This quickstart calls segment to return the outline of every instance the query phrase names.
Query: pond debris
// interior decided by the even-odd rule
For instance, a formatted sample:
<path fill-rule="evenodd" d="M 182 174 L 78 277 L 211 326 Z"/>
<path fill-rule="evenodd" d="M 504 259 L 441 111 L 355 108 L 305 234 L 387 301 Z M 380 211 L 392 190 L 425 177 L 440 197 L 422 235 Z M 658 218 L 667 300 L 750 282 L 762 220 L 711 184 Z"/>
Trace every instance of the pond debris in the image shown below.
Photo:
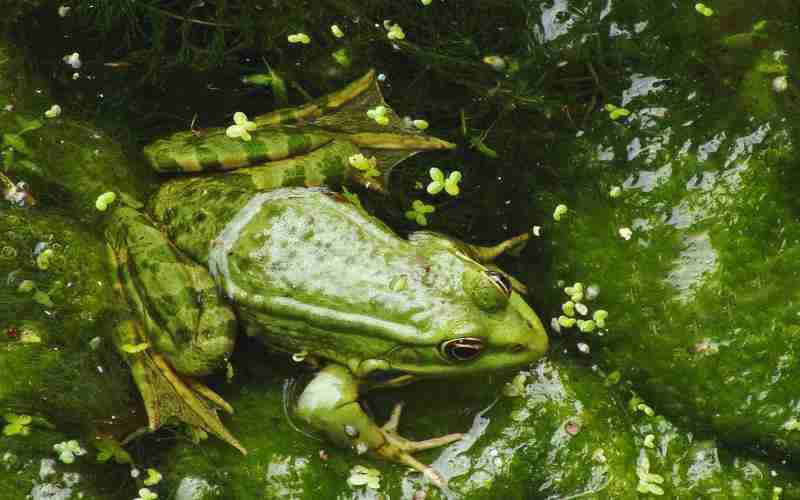
<path fill-rule="evenodd" d="M 781 93 L 785 92 L 788 88 L 788 77 L 784 75 L 776 77 L 772 81 L 772 89 L 777 93 Z"/>
<path fill-rule="evenodd" d="M 7 201 L 19 207 L 27 208 L 36 205 L 36 201 L 30 191 L 28 184 L 22 181 L 15 183 L 0 171 L 0 190 L 2 190 L 3 198 Z"/>
<path fill-rule="evenodd" d="M 658 474 L 651 473 L 649 460 L 646 455 L 641 455 L 638 461 L 636 470 L 639 481 L 637 488 L 637 491 L 641 493 L 648 493 L 660 496 L 664 494 L 663 488 L 659 485 L 664 483 L 664 478 Z"/>
<path fill-rule="evenodd" d="M 286 37 L 289 43 L 297 44 L 298 43 L 306 45 L 311 43 L 311 39 L 308 34 L 302 33 L 294 33 L 296 34 L 291 34 Z"/>
<path fill-rule="evenodd" d="M 553 219 L 556 221 L 560 221 L 563 216 L 568 212 L 568 207 L 564 204 L 560 204 L 555 207 L 553 214 Z"/>
<path fill-rule="evenodd" d="M 6 413 L 3 417 L 7 423 L 3 429 L 3 435 L 8 436 L 18 435 L 25 436 L 30 433 L 30 425 L 32 421 L 32 417 L 30 415 L 10 413 Z"/>
<path fill-rule="evenodd" d="M 405 39 L 406 35 L 402 28 L 399 24 L 393 24 L 388 20 L 384 20 L 383 25 L 387 32 L 387 38 L 390 40 L 401 40 Z"/>
<path fill-rule="evenodd" d="M 96 200 L 95 204 L 95 208 L 99 211 L 106 211 L 109 205 L 113 203 L 116 199 L 116 192 L 110 191 L 101 194 Z"/>
<path fill-rule="evenodd" d="M 607 458 L 606 458 L 604 449 L 602 448 L 598 448 L 593 451 L 592 456 L 592 460 L 598 463 L 603 464 L 607 462 Z"/>
<path fill-rule="evenodd" d="M 352 487 L 361 486 L 365 486 L 368 488 L 376 490 L 380 488 L 380 482 L 381 474 L 379 470 L 373 468 L 369 468 L 361 465 L 356 465 L 351 469 L 349 478 L 347 479 L 347 483 Z"/>
<path fill-rule="evenodd" d="M 331 25 L 330 29 L 333 35 L 337 38 L 341 38 L 345 36 L 344 32 L 342 30 L 337 24 L 332 24 L 334 25 Z"/>
<path fill-rule="evenodd" d="M 62 111 L 62 108 L 57 104 L 53 104 L 49 109 L 44 112 L 44 116 L 47 118 L 55 118 L 61 115 Z"/>
<path fill-rule="evenodd" d="M 147 468 L 146 470 L 147 476 L 142 483 L 146 486 L 153 486 L 157 484 L 161 481 L 163 477 L 161 473 L 159 473 L 156 469 L 152 468 Z"/>
<path fill-rule="evenodd" d="M 254 131 L 257 127 L 256 123 L 248 120 L 247 115 L 240 111 L 238 111 L 233 114 L 234 125 L 229 126 L 226 130 L 226 135 L 230 138 L 240 138 L 245 141 L 249 141 L 253 138 L 249 133 L 250 131 Z"/>
<path fill-rule="evenodd" d="M 605 105 L 604 109 L 607 111 L 611 120 L 617 120 L 621 118 L 629 116 L 631 113 L 628 109 L 614 105 L 610 103 Z"/>
<path fill-rule="evenodd" d="M 388 109 L 384 106 L 380 105 L 370 109 L 366 113 L 366 115 L 380 125 L 387 125 L 389 122 L 389 116 L 387 116 Z"/>
<path fill-rule="evenodd" d="M 608 316 L 608 312 L 602 309 L 598 309 L 593 313 L 592 318 L 596 325 L 600 328 L 605 328 L 606 324 L 604 323 Z"/>
<path fill-rule="evenodd" d="M 410 220 L 415 221 L 418 225 L 425 226 L 428 224 L 426 215 L 435 212 L 435 207 L 431 205 L 426 204 L 420 200 L 414 200 L 412 203 L 412 209 L 405 212 L 405 217 Z"/>
<path fill-rule="evenodd" d="M 73 52 L 72 54 L 68 54 L 62 57 L 63 62 L 68 65 L 74 69 L 80 69 L 82 65 L 82 60 L 81 62 L 80 56 L 78 52 Z"/>
<path fill-rule="evenodd" d="M 435 195 L 439 193 L 443 190 L 448 194 L 452 196 L 456 196 L 460 193 L 460 189 L 458 185 L 462 178 L 462 175 L 460 171 L 456 170 L 450 173 L 447 178 L 444 177 L 444 173 L 438 168 L 434 167 L 429 170 L 429 174 L 432 180 L 427 187 L 427 192 L 432 195 Z"/>
<path fill-rule="evenodd" d="M 576 282 L 571 286 L 565 287 L 564 290 L 565 293 L 570 296 L 571 301 L 576 302 L 582 302 L 584 295 L 584 285 L 580 282 Z"/>
<path fill-rule="evenodd" d="M 55 254 L 51 248 L 47 248 L 42 251 L 36 256 L 36 263 L 37 267 L 41 270 L 45 270 L 49 269 L 53 258 Z"/>
<path fill-rule="evenodd" d="M 525 384 L 528 378 L 528 373 L 524 372 L 519 372 L 511 382 L 507 383 L 503 389 L 503 394 L 508 397 L 519 397 L 525 394 Z"/>
<path fill-rule="evenodd" d="M 145 487 L 140 489 L 138 492 L 139 496 L 133 500 L 155 500 L 158 498 L 158 494 Z"/>
<path fill-rule="evenodd" d="M 353 155 L 348 158 L 348 163 L 353 167 L 359 170 L 366 177 L 377 177 L 380 173 L 377 169 L 377 160 L 374 156 L 367 159 L 363 154 L 359 154 Z"/>
<path fill-rule="evenodd" d="M 702 3 L 696 3 L 694 7 L 697 12 L 706 17 L 710 17 L 714 15 L 714 10 L 711 8 Z"/>
<path fill-rule="evenodd" d="M 83 448 L 82 448 L 77 440 L 71 440 L 54 444 L 53 449 L 59 453 L 59 459 L 62 463 L 69 464 L 73 463 L 75 461 L 75 457 L 85 455 L 87 451 Z"/>
<path fill-rule="evenodd" d="M 500 72 L 504 71 L 507 65 L 505 60 L 503 57 L 496 55 L 487 55 L 482 60 L 484 64 L 486 64 L 496 71 Z"/>

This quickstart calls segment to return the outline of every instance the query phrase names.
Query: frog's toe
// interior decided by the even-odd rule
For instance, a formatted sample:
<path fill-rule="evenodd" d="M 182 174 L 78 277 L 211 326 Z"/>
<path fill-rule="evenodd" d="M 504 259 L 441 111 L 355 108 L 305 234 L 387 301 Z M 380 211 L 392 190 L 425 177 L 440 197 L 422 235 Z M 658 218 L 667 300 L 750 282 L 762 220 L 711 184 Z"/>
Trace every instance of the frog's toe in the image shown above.
<path fill-rule="evenodd" d="M 404 405 L 404 402 L 399 402 L 394 405 L 390 418 L 387 421 L 381 428 L 388 442 L 394 447 L 408 453 L 413 453 L 447 445 L 463 438 L 465 434 L 459 433 L 453 433 L 438 437 L 420 441 L 413 441 L 402 437 L 397 434 L 397 429 Z"/>
<path fill-rule="evenodd" d="M 431 480 L 437 486 L 442 487 L 446 486 L 446 481 L 436 470 L 414 458 L 412 454 L 417 452 L 447 445 L 463 438 L 463 434 L 455 433 L 420 441 L 412 441 L 397 434 L 397 429 L 404 404 L 400 402 L 394 406 L 390 417 L 385 424 L 381 427 L 386 443 L 375 451 L 384 458 L 402 463 L 420 472 Z"/>
<path fill-rule="evenodd" d="M 246 450 L 227 429 L 216 414 L 216 406 L 232 414 L 232 408 L 223 398 L 195 379 L 179 375 L 164 357 L 157 353 L 147 351 L 134 354 L 127 354 L 126 358 L 131 368 L 134 379 L 140 391 L 148 417 L 149 431 L 154 431 L 161 427 L 163 423 L 173 419 L 203 430 L 220 438 L 246 455 Z"/>

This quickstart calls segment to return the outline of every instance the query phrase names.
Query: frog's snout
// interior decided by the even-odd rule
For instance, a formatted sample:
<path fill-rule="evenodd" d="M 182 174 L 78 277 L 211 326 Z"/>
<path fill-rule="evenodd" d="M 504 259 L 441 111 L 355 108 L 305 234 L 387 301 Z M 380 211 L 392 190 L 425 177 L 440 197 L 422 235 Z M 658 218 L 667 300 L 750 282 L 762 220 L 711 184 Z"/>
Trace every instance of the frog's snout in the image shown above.
<path fill-rule="evenodd" d="M 527 328 L 516 345 L 512 346 L 512 351 L 518 351 L 527 353 L 531 360 L 535 360 L 545 355 L 548 348 L 548 337 L 544 327 L 540 320 L 536 314 L 519 294 L 513 292 L 509 299 L 509 306 L 513 308 L 524 320 Z"/>
<path fill-rule="evenodd" d="M 548 338 L 543 326 L 542 326 L 537 317 L 537 322 L 534 323 L 526 319 L 530 330 L 528 341 L 524 344 L 522 348 L 529 353 L 532 360 L 538 359 L 544 356 L 547 351 L 549 343 Z"/>

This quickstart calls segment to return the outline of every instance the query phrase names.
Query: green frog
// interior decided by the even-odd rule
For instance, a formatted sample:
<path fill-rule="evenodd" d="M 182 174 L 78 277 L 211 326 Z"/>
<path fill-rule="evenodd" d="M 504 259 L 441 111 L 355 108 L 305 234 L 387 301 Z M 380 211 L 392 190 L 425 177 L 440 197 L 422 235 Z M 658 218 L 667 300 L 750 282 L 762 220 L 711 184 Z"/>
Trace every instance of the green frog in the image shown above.
<path fill-rule="evenodd" d="M 114 208 L 105 231 L 116 280 L 116 298 L 129 313 L 115 325 L 114 342 L 130 366 L 145 406 L 151 431 L 175 419 L 204 430 L 247 452 L 219 419 L 217 410 L 234 411 L 223 399 L 197 379 L 225 365 L 239 333 L 256 337 L 269 346 L 320 368 L 296 400 L 296 414 L 336 444 L 416 468 L 438 485 L 444 484 L 438 473 L 412 456 L 415 452 L 455 442 L 463 435 L 452 434 L 421 441 L 408 440 L 396 432 L 403 403 L 397 403 L 387 423 L 379 426 L 364 410 L 359 398 L 366 392 L 432 377 L 455 377 L 525 366 L 545 354 L 548 339 L 539 318 L 523 299 L 524 286 L 491 263 L 499 255 L 526 242 L 525 234 L 491 247 L 474 246 L 433 232 L 416 232 L 406 239 L 332 189 L 350 183 L 385 192 L 391 168 L 414 152 L 454 148 L 454 144 L 426 135 L 401 119 L 384 102 L 372 71 L 347 87 L 297 108 L 280 110 L 255 118 L 252 126 L 242 121 L 247 137 L 221 129 L 182 132 L 145 147 L 145 158 L 159 172 L 194 172 L 174 178 L 162 186 L 142 211 L 130 205 Z M 368 118 L 366 112 L 380 107 L 381 121 Z M 367 161 L 369 170 L 353 166 Z"/>

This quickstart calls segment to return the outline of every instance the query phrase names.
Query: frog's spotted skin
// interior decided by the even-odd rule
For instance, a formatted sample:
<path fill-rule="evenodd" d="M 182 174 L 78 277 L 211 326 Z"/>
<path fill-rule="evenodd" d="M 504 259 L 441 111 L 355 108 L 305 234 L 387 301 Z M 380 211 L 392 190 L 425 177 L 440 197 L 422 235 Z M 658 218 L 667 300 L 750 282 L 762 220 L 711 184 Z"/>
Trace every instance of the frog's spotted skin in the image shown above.
<path fill-rule="evenodd" d="M 515 291 L 524 287 L 488 263 L 498 254 L 527 240 L 524 235 L 490 248 L 476 247 L 432 233 L 419 233 L 406 240 L 329 188 L 351 181 L 383 190 L 392 165 L 420 150 L 450 148 L 451 144 L 393 124 L 383 129 L 367 118 L 365 109 L 384 104 L 371 73 L 341 91 L 294 110 L 283 110 L 255 119 L 259 126 L 250 143 L 226 137 L 222 130 L 207 131 L 202 137 L 183 132 L 146 148 L 146 156 L 158 171 L 234 170 L 170 181 L 148 202 L 148 216 L 122 206 L 114 211 L 108 230 L 109 247 L 120 284 L 119 291 L 139 319 L 123 321 L 116 331 L 118 345 L 147 343 L 152 349 L 126 356 L 143 397 L 152 430 L 171 417 L 199 427 L 242 449 L 214 412 L 213 406 L 229 409 L 224 400 L 188 376 L 203 374 L 223 363 L 231 351 L 234 331 L 241 330 L 286 353 L 306 352 L 308 360 L 324 367 L 299 398 L 297 413 L 336 443 L 414 467 L 441 485 L 438 474 L 412 457 L 412 453 L 461 439 L 460 433 L 415 443 L 396 434 L 399 406 L 388 423 L 379 427 L 358 403 L 361 392 L 408 383 L 418 378 L 452 376 L 524 366 L 544 354 L 548 341 L 539 319 Z M 383 177 L 367 180 L 349 165 L 349 156 L 374 153 Z"/>

